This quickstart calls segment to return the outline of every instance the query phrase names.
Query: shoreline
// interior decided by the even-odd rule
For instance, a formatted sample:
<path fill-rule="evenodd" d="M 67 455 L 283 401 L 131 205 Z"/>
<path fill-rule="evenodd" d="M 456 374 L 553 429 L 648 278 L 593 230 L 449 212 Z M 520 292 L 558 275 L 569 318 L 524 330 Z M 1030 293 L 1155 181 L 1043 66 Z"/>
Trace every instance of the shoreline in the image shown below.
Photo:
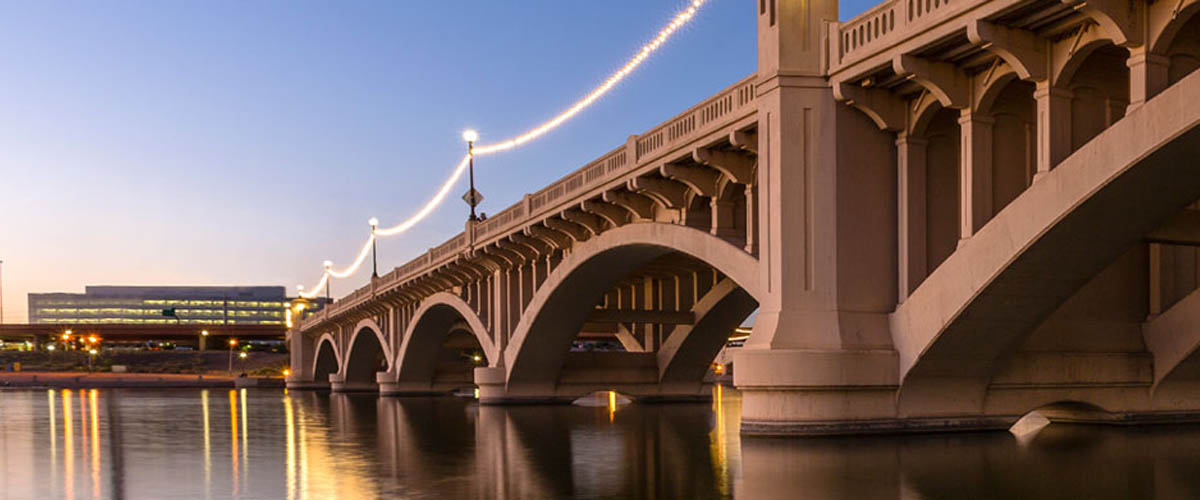
<path fill-rule="evenodd" d="M 282 378 L 252 377 L 237 378 L 226 375 L 195 374 L 120 373 L 38 372 L 0 372 L 0 390 L 19 388 L 23 389 L 130 388 L 230 388 L 253 387 L 283 388 L 285 384 Z"/>

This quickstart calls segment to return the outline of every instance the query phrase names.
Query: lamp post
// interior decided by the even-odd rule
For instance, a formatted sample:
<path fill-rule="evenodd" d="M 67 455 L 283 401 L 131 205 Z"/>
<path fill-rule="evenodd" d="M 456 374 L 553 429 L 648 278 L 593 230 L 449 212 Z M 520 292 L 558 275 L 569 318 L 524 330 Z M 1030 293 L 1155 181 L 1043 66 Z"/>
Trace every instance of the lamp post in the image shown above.
<path fill-rule="evenodd" d="M 232 377 L 233 350 L 237 343 L 236 339 L 230 339 L 228 343 L 229 345 L 228 371 Z"/>
<path fill-rule="evenodd" d="M 205 351 L 207 346 L 207 338 L 209 335 L 209 331 L 205 329 L 201 331 L 201 337 L 199 341 L 199 351 Z"/>
<path fill-rule="evenodd" d="M 329 277 L 326 281 L 325 287 L 327 303 L 331 301 L 331 287 L 333 278 L 331 272 L 333 263 L 329 260 L 325 260 L 323 264 L 327 275 L 329 275 Z"/>
<path fill-rule="evenodd" d="M 473 143 L 478 139 L 478 135 L 476 131 L 468 129 L 463 134 L 463 139 L 467 141 L 468 145 L 469 176 L 470 188 L 467 195 L 467 201 L 470 206 L 470 214 L 469 221 L 478 221 L 475 208 L 478 203 L 476 197 L 476 192 L 474 184 L 473 161 Z"/>
<path fill-rule="evenodd" d="M 247 360 L 248 354 L 244 351 L 239 353 L 240 365 L 241 372 L 244 376 L 245 372 L 245 368 L 244 365 L 246 358 Z"/>
<path fill-rule="evenodd" d="M 371 228 L 372 250 L 373 273 L 372 278 L 378 278 L 377 261 L 377 241 L 375 234 L 379 222 L 377 218 L 372 217 L 368 222 Z"/>
<path fill-rule="evenodd" d="M 94 348 L 90 348 L 88 352 L 88 370 L 90 374 L 93 370 L 93 360 L 97 354 L 98 350 Z"/>

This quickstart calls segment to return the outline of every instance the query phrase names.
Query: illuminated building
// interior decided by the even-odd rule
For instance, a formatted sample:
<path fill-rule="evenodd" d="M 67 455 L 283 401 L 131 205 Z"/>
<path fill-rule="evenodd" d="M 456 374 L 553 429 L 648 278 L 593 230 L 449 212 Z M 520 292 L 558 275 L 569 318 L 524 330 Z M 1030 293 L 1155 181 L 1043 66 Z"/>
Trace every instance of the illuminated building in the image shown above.
<path fill-rule="evenodd" d="M 284 310 L 289 300 L 283 286 L 87 286 L 84 293 L 28 293 L 29 323 L 98 324 L 189 324 L 205 325 L 240 324 L 282 325 L 284 321 Z M 318 307 L 322 301 L 314 301 Z"/>

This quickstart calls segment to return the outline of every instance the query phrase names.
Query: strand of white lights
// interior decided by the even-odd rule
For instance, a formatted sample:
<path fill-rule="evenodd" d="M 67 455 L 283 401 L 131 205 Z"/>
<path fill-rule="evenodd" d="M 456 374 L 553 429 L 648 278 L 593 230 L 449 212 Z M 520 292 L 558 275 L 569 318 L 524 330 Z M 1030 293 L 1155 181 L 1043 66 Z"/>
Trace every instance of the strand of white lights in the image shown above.
<path fill-rule="evenodd" d="M 474 155 L 484 155 L 509 150 L 538 138 L 561 125 L 581 112 L 607 93 L 637 68 L 652 54 L 668 41 L 672 35 L 693 18 L 707 0 L 692 0 L 687 8 L 681 12 L 649 42 L 644 45 L 626 64 L 616 71 L 584 97 L 562 112 L 549 120 L 517 136 L 501 142 L 474 147 Z M 415 214 L 398 224 L 389 228 L 375 228 L 352 265 L 341 271 L 334 271 L 327 260 L 326 272 L 316 286 L 306 292 L 300 292 L 300 297 L 311 298 L 317 296 L 328 283 L 330 277 L 343 278 L 354 274 L 365 260 L 375 238 L 396 235 L 406 231 L 425 218 L 440 205 L 467 168 L 471 156 L 466 156 L 460 162 L 450 176 L 430 200 Z"/>

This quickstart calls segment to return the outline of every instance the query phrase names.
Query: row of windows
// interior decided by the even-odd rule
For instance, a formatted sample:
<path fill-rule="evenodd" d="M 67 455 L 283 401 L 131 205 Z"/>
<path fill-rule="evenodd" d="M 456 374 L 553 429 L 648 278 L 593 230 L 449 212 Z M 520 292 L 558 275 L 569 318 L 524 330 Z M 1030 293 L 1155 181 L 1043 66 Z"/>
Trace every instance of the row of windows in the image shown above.
<path fill-rule="evenodd" d="M 35 308 L 32 312 L 33 316 L 86 315 L 127 316 L 135 317 L 139 316 L 162 317 L 162 309 L 99 308 Z M 187 316 L 198 317 L 240 317 L 244 318 L 253 317 L 267 317 L 282 318 L 283 312 L 279 310 L 232 310 L 190 309 L 177 309 L 176 314 L 182 317 Z"/>
<path fill-rule="evenodd" d="M 284 323 L 279 320 L 228 320 L 230 321 L 195 319 L 182 319 L 178 321 L 171 319 L 138 319 L 116 318 L 40 318 L 35 323 L 48 324 L 165 324 L 184 324 L 207 325 L 241 324 L 280 325 Z"/>
<path fill-rule="evenodd" d="M 133 299 L 107 298 L 100 297 L 86 298 L 81 298 L 64 299 L 54 298 L 36 298 L 32 300 L 32 305 L 37 306 L 131 306 L 174 307 L 207 307 L 222 308 L 227 307 L 246 308 L 283 309 L 288 303 L 281 301 L 234 301 L 212 300 L 183 300 Z"/>

